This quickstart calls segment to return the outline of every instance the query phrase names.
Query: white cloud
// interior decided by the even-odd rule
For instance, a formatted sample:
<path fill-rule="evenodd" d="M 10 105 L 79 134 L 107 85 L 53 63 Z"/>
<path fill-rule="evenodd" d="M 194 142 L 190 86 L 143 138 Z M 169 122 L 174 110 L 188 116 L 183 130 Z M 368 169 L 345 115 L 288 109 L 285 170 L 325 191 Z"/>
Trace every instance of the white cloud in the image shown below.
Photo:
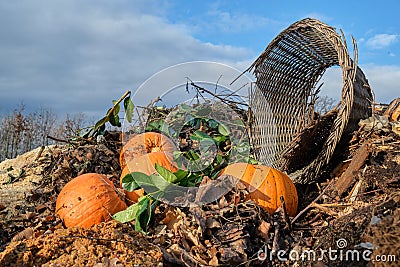
<path fill-rule="evenodd" d="M 400 66 L 389 66 L 391 65 L 383 66 L 379 66 L 372 64 L 360 66 L 363 70 L 375 94 L 376 100 L 379 103 L 388 103 L 395 98 L 400 96 L 400 87 L 399 83 L 400 79 Z"/>
<path fill-rule="evenodd" d="M 43 105 L 61 113 L 85 112 L 91 115 L 105 112 L 113 99 L 117 98 L 127 89 L 135 90 L 139 85 L 154 73 L 170 65 L 193 60 L 211 60 L 236 65 L 248 59 L 251 52 L 247 49 L 226 45 L 217 45 L 210 43 L 204 43 L 192 37 L 187 27 L 177 24 L 171 24 L 150 8 L 153 2 L 123 1 L 63 1 L 44 0 L 40 1 L 1 1 L 0 6 L 0 34 L 2 38 L 0 45 L 0 112 L 13 108 L 22 100 L 31 108 Z"/>
<path fill-rule="evenodd" d="M 207 10 L 203 13 L 199 14 L 194 14 L 187 20 L 192 22 L 191 29 L 197 33 L 203 33 L 233 34 L 243 34 L 247 32 L 254 31 L 265 28 L 271 29 L 279 29 L 283 27 L 284 23 L 264 16 L 242 12 L 241 10 L 229 10 L 225 7 L 222 7 L 220 2 L 216 1 L 209 5 Z"/>
<path fill-rule="evenodd" d="M 379 103 L 388 103 L 395 98 L 400 96 L 400 86 L 398 81 L 400 81 L 400 66 L 380 66 L 372 64 L 367 64 L 365 65 L 360 65 L 361 70 L 362 69 L 368 80 L 369 84 L 373 90 L 375 95 L 375 101 Z M 326 95 L 331 98 L 338 100 L 341 98 L 342 82 L 342 76 L 341 69 L 337 66 L 327 69 L 320 81 L 324 83 L 322 87 L 320 95 Z"/>
<path fill-rule="evenodd" d="M 304 16 L 306 18 L 311 18 L 319 20 L 325 23 L 332 21 L 332 18 L 328 16 L 325 15 L 325 14 L 314 12 L 310 13 L 309 13 Z"/>
<path fill-rule="evenodd" d="M 0 43 L 0 113 L 13 108 L 22 100 L 32 109 L 42 106 L 51 108 L 58 113 L 74 113 L 83 112 L 89 115 L 101 115 L 109 108 L 112 99 L 118 98 L 128 89 L 134 90 L 151 75 L 171 65 L 194 60 L 208 60 L 226 63 L 242 71 L 254 61 L 252 52 L 244 48 L 202 42 L 192 36 L 191 29 L 181 24 L 172 24 L 163 18 L 162 8 L 157 8 L 159 1 L 133 1 L 122 0 L 114 1 L 97 0 L 79 1 L 75 0 L 63 1 L 48 0 L 22 1 L 0 1 L 0 35 L 2 39 Z M 376 93 L 378 100 L 386 102 L 398 95 L 399 89 L 396 85 L 400 79 L 400 66 L 369 66 L 362 67 Z M 222 14 L 215 17 L 221 21 L 211 21 L 209 26 L 216 22 L 217 31 L 228 27 L 238 27 L 231 30 L 240 31 L 261 21 L 247 15 Z M 327 76 L 325 80 L 328 95 L 340 94 L 341 83 L 340 76 Z M 155 94 L 150 89 L 148 94 Z M 270 23 L 267 19 L 263 23 Z"/>
<path fill-rule="evenodd" d="M 392 34 L 377 34 L 372 37 L 368 39 L 366 43 L 368 47 L 369 47 L 372 49 L 380 49 L 385 48 L 396 42 L 398 38 L 398 35 Z"/>
<path fill-rule="evenodd" d="M 220 31 L 221 32 L 237 33 L 253 29 L 257 27 L 263 27 L 267 25 L 276 25 L 281 24 L 278 22 L 265 17 L 240 13 L 235 13 L 219 10 L 218 8 L 214 8 L 209 10 L 206 15 L 207 19 L 204 20 L 203 27 L 205 26 L 208 30 Z"/>

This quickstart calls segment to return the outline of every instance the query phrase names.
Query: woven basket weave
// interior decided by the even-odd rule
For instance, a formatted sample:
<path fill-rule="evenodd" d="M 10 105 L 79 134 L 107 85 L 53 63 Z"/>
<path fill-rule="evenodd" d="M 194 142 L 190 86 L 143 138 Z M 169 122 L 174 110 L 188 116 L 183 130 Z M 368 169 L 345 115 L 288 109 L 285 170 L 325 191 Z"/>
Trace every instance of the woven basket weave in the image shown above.
<path fill-rule="evenodd" d="M 322 168 L 329 162 L 341 138 L 357 129 L 359 120 L 371 116 L 372 92 L 367 80 L 361 69 L 357 65 L 357 48 L 354 40 L 354 61 L 349 55 L 345 39 L 337 33 L 335 29 L 317 20 L 308 18 L 293 24 L 283 31 L 270 43 L 266 49 L 250 67 L 247 71 L 253 71 L 256 78 L 256 82 L 250 93 L 250 100 L 251 114 L 253 119 L 250 130 L 252 142 L 257 159 L 264 163 L 288 172 L 294 182 L 303 183 L 314 181 L 321 173 Z M 322 116 L 314 118 L 310 117 L 310 98 L 319 80 L 326 70 L 333 66 L 340 66 L 342 77 L 342 91 L 340 103 L 331 111 Z"/>

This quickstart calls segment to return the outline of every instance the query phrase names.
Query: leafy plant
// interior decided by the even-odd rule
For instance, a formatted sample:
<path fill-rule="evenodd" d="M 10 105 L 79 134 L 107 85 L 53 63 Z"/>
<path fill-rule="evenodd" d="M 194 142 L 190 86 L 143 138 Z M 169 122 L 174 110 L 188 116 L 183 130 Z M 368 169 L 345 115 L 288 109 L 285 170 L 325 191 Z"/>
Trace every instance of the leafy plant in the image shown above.
<path fill-rule="evenodd" d="M 119 114 L 120 110 L 120 104 L 123 100 L 124 111 L 125 109 L 125 115 L 128 122 L 132 122 L 133 116 L 134 105 L 130 98 L 131 94 L 131 91 L 126 91 L 119 100 L 113 100 L 113 105 L 107 112 L 105 116 L 98 121 L 96 123 L 94 126 L 86 128 L 85 130 L 81 132 L 81 137 L 85 138 L 98 136 L 99 135 L 103 135 L 105 131 L 107 122 L 114 126 L 119 127 L 121 126 Z"/>
<path fill-rule="evenodd" d="M 113 218 L 123 223 L 135 220 L 135 230 L 142 232 L 146 232 L 149 223 L 155 208 L 158 204 L 158 200 L 167 194 L 171 194 L 174 189 L 171 184 L 183 186 L 194 185 L 193 180 L 203 179 L 197 174 L 191 173 L 185 170 L 179 170 L 174 173 L 156 163 L 154 168 L 157 170 L 157 174 L 148 175 L 140 172 L 133 172 L 126 175 L 122 180 L 122 187 L 126 190 L 131 192 L 141 187 L 145 189 L 148 194 L 139 198 L 138 202 L 130 206 L 125 210 L 119 212 L 114 215 Z"/>
<path fill-rule="evenodd" d="M 241 120 L 227 120 L 223 122 L 212 118 L 213 109 L 208 103 L 192 107 L 182 103 L 167 119 L 163 109 L 154 108 L 154 111 L 163 111 L 163 113 L 150 120 L 146 126 L 146 132 L 160 132 L 164 134 L 181 140 L 180 150 L 173 153 L 175 162 L 182 168 L 173 172 L 156 163 L 155 166 L 156 174 L 147 174 L 139 172 L 133 172 L 125 175 L 121 180 L 122 187 L 129 192 L 143 188 L 147 195 L 140 197 L 136 203 L 114 215 L 114 219 L 123 222 L 135 221 L 135 229 L 142 232 L 146 232 L 149 223 L 153 212 L 158 203 L 158 199 L 162 199 L 164 196 L 173 194 L 174 185 L 189 187 L 199 186 L 205 175 L 214 180 L 229 163 L 238 162 L 257 163 L 249 154 L 250 150 L 249 144 L 246 140 L 233 142 L 232 138 L 235 127 L 244 127 Z M 180 129 L 179 133 L 174 129 Z M 185 170 L 181 166 L 186 166 Z"/>

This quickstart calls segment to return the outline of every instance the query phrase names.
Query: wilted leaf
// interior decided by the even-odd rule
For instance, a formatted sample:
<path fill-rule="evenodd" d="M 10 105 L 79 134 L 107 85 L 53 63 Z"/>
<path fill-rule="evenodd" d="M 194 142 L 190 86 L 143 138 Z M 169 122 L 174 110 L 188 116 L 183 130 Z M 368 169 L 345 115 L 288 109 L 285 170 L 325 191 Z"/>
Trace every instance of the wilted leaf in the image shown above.
<path fill-rule="evenodd" d="M 124 265 L 120 263 L 118 263 L 119 259 L 118 258 L 114 258 L 110 260 L 109 258 L 105 257 L 101 260 L 103 261 L 100 263 L 95 264 L 93 267 L 123 267 Z"/>
<path fill-rule="evenodd" d="M 268 232 L 269 232 L 271 225 L 271 224 L 263 220 L 259 226 L 258 228 L 258 232 L 259 236 L 260 236 L 267 242 L 269 238 Z"/>
<path fill-rule="evenodd" d="M 162 221 L 162 223 L 166 225 L 168 229 L 172 229 L 176 232 L 178 228 L 179 224 L 182 224 L 182 218 L 178 217 L 180 216 L 171 210 L 167 212 L 166 216 Z"/>
<path fill-rule="evenodd" d="M 13 175 L 9 173 L 8 172 L 9 181 L 8 179 L 7 183 L 10 184 L 17 180 L 17 178 Z"/>
<path fill-rule="evenodd" d="M 31 239 L 34 233 L 34 229 L 31 227 L 29 227 L 16 234 L 12 239 L 12 241 L 20 241 L 26 239 Z"/>

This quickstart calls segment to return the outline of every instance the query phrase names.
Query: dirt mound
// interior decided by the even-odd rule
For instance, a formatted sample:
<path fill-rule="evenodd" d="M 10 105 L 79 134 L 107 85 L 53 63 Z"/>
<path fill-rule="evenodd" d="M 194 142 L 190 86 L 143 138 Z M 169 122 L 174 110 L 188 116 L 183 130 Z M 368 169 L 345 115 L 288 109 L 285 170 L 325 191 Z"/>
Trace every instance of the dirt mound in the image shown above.
<path fill-rule="evenodd" d="M 120 224 L 114 221 L 94 226 L 90 229 L 74 228 L 64 229 L 60 228 L 51 233 L 42 233 L 35 231 L 28 231 L 33 228 L 25 228 L 25 236 L 19 236 L 25 240 L 12 242 L 1 255 L 0 260 L 0 266 L 9 266 L 13 265 L 20 266 L 95 266 L 99 267 L 110 266 L 157 266 L 162 260 L 162 254 L 160 250 L 157 246 L 153 245 L 143 236 L 127 225 Z"/>
<path fill-rule="evenodd" d="M 114 221 L 97 225 L 87 230 L 79 228 L 66 229 L 54 212 L 56 198 L 63 185 L 77 175 L 88 172 L 97 172 L 105 174 L 118 186 L 120 171 L 118 153 L 121 146 L 118 133 L 111 134 L 98 143 L 87 142 L 77 146 L 46 147 L 38 157 L 40 149 L 33 151 L 16 159 L 1 163 L 0 252 L 0 266 L 18 265 L 23 266 L 135 266 L 157 266 L 163 264 L 167 266 L 366 266 L 376 265 L 395 266 L 400 256 L 398 225 L 400 216 L 400 137 L 392 128 L 393 124 L 384 120 L 379 127 L 370 126 L 370 122 L 364 121 L 349 143 L 340 152 L 322 177 L 315 184 L 298 186 L 300 205 L 297 217 L 290 219 L 281 208 L 271 216 L 251 201 L 244 201 L 247 189 L 238 187 L 215 202 L 196 208 L 180 208 L 162 204 L 157 207 L 150 223 L 147 236 L 135 232 L 133 223 L 120 224 Z M 358 259 L 344 257 L 350 252 L 359 255 Z M 334 255 L 320 252 L 334 250 Z M 26 171 L 19 176 L 21 168 Z M 12 165 L 14 170 L 8 169 Z"/>

